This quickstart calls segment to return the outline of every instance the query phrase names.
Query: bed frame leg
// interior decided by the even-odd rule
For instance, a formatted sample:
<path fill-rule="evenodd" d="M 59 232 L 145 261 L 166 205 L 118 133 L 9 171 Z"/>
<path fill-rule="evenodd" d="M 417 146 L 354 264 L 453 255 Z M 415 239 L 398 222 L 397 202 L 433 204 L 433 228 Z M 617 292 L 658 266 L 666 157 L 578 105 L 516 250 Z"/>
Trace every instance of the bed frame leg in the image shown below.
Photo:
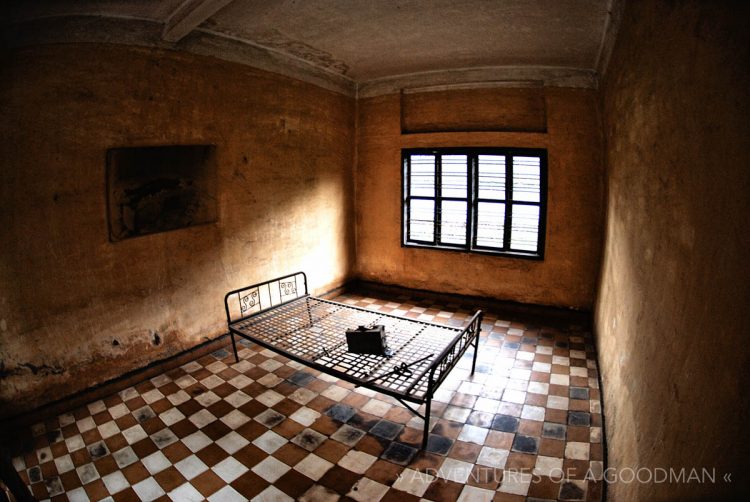
<path fill-rule="evenodd" d="M 426 401 L 426 406 L 424 418 L 424 431 L 422 445 L 422 449 L 425 449 L 427 445 L 429 433 L 430 426 L 431 408 L 431 398 Z"/>
<path fill-rule="evenodd" d="M 473 375 L 475 371 L 475 368 L 477 359 L 479 344 L 480 333 L 481 331 L 479 328 L 475 338 L 475 342 L 474 353 L 473 357 L 471 374 Z"/>
<path fill-rule="evenodd" d="M 230 332 L 231 342 L 232 340 L 232 345 L 236 363 L 239 363 L 239 360 L 237 348 L 234 334 Z"/>

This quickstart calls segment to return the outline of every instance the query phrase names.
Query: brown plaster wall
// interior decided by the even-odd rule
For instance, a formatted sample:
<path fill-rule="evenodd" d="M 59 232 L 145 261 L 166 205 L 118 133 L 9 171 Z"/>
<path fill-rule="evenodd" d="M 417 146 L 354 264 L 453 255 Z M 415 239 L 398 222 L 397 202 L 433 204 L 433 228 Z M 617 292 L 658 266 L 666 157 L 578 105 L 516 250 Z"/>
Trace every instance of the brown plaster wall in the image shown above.
<path fill-rule="evenodd" d="M 540 90 L 546 104 L 546 132 L 453 132 L 401 134 L 401 100 L 398 94 L 362 99 L 358 101 L 357 226 L 357 275 L 363 279 L 434 291 L 486 296 L 504 300 L 588 309 L 592 307 L 600 261 L 603 218 L 603 173 L 601 153 L 601 127 L 598 117 L 596 91 L 547 87 Z M 475 254 L 401 247 L 401 148 L 446 146 L 480 146 L 535 147 L 548 149 L 548 203 L 546 249 L 544 262 Z M 488 89 L 430 93 L 434 100 L 459 99 L 470 117 L 491 116 L 477 111 L 487 106 Z M 537 100 L 515 100 L 505 102 L 516 106 L 531 103 L 529 110 L 515 109 L 508 113 L 499 109 L 497 116 L 516 117 L 525 125 L 540 113 Z M 428 95 L 420 97 L 421 110 L 438 114 L 443 110 L 454 108 L 452 102 L 428 103 Z M 423 124 L 441 124 L 440 117 L 422 117 Z M 508 95 L 508 89 L 498 88 L 495 93 Z"/>
<path fill-rule="evenodd" d="M 227 290 L 301 269 L 307 271 L 312 291 L 321 292 L 341 284 L 350 276 L 354 251 L 353 218 L 354 100 L 299 81 L 207 57 L 157 50 L 88 44 L 43 46 L 16 51 L 3 57 L 0 76 L 0 201 L 0 407 L 4 416 L 52 400 L 148 364 L 225 332 L 223 296 Z M 105 190 L 105 153 L 110 146 L 216 143 L 219 222 L 112 243 L 108 239 Z M 154 345 L 155 332 L 162 342 Z"/>
<path fill-rule="evenodd" d="M 750 156 L 748 150 L 750 32 L 747 28 L 748 4 L 711 2 L 629 2 L 603 89 L 607 176 L 606 242 L 595 316 L 610 468 L 716 468 L 717 483 L 615 483 L 609 486 L 610 501 L 747 500 L 749 493 L 747 472 L 750 368 L 747 328 L 750 323 L 750 233 L 746 227 L 750 210 Z M 727 472 L 733 473 L 730 484 L 720 478 Z"/>

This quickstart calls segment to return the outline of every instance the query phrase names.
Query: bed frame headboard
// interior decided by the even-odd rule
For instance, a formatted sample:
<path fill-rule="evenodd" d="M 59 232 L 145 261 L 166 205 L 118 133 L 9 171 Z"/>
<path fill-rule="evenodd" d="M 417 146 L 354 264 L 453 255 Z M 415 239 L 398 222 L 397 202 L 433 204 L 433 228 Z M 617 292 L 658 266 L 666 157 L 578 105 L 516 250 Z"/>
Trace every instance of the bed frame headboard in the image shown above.
<path fill-rule="evenodd" d="M 231 291 L 225 295 L 225 307 L 228 323 L 243 320 L 259 313 L 308 295 L 308 290 L 306 274 L 302 271 Z"/>

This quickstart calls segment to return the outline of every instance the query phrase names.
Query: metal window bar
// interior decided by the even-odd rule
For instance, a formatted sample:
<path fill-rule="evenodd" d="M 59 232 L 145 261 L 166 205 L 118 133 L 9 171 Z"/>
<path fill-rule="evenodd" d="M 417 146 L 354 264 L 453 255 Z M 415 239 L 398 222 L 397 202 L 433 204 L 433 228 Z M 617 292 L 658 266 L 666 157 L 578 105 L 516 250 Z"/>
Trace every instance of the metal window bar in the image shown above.
<path fill-rule="evenodd" d="M 534 259 L 543 259 L 546 231 L 547 175 L 547 150 L 518 148 L 477 148 L 405 149 L 401 151 L 404 164 L 403 195 L 402 228 L 404 229 L 402 246 L 432 248 L 444 250 L 467 251 Z M 443 197 L 439 192 L 441 188 L 441 164 L 442 155 L 466 155 L 469 176 L 467 182 L 467 199 Z M 513 183 L 514 177 L 513 160 L 515 156 L 524 157 L 531 157 L 539 159 L 539 202 L 513 199 Z M 478 159 L 479 155 L 490 155 L 503 156 L 505 160 L 505 183 L 503 199 L 479 198 L 479 172 Z M 503 241 L 500 247 L 480 245 L 475 240 L 478 234 L 479 203 L 504 203 L 503 230 Z M 467 201 L 466 244 L 447 243 L 441 240 L 442 215 L 440 211 L 443 200 Z M 534 206 L 539 208 L 536 224 L 537 237 L 535 250 L 522 249 L 512 246 L 513 214 L 513 205 L 518 206 Z M 410 189 L 410 160 L 413 155 L 434 155 L 436 164 L 435 175 L 435 192 L 433 197 L 412 196 Z M 432 242 L 414 240 L 409 233 L 409 217 L 410 205 L 413 200 L 433 200 L 434 225 Z"/>

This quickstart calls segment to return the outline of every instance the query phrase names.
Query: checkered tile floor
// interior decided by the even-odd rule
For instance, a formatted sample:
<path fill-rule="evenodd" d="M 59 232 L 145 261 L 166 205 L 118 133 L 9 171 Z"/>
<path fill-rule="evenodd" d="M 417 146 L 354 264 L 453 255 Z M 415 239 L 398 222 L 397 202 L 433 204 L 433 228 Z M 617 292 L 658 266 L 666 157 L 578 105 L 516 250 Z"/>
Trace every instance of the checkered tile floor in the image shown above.
<path fill-rule="evenodd" d="M 431 435 L 426 451 L 420 451 L 422 421 L 392 399 L 329 377 L 254 345 L 242 342 L 238 364 L 228 350 L 221 350 L 105 398 L 32 427 L 26 447 L 12 461 L 38 500 L 95 500 L 324 501 L 341 499 L 374 502 L 380 500 L 482 501 L 601 500 L 602 478 L 601 414 L 595 354 L 590 333 L 579 328 L 548 328 L 515 323 L 487 312 L 484 319 L 476 373 L 470 376 L 471 352 L 467 353 L 434 397 Z M 386 300 L 345 293 L 338 301 L 417 319 L 461 326 L 473 312 L 466 305 L 439 305 L 406 297 Z"/>

